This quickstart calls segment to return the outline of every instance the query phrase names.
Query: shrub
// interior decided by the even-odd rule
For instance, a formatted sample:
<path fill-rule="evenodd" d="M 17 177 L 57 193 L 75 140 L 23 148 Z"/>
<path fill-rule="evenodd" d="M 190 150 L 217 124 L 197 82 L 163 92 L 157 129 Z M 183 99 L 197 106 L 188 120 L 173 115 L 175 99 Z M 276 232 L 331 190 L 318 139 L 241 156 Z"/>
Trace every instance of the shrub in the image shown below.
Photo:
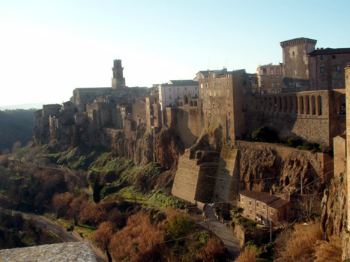
<path fill-rule="evenodd" d="M 293 231 L 285 233 L 290 236 L 283 239 L 283 234 L 276 242 L 281 239 L 283 243 L 276 245 L 276 250 L 277 256 L 276 261 L 278 262 L 307 261 L 314 261 L 315 245 L 317 241 L 322 239 L 322 234 L 319 223 L 313 223 L 306 225 L 300 224 L 296 224 Z"/>
<path fill-rule="evenodd" d="M 236 262 L 256 262 L 257 260 L 258 254 L 259 256 L 259 251 L 257 247 L 253 245 L 247 245 L 244 250 L 240 253 L 239 257 L 234 261 Z"/>
<path fill-rule="evenodd" d="M 80 223 L 89 225 L 94 226 L 96 226 L 102 222 L 106 220 L 107 216 L 106 210 L 99 205 L 95 203 L 87 203 L 81 211 L 79 215 L 79 219 Z"/>
<path fill-rule="evenodd" d="M 208 262 L 221 261 L 225 261 L 226 256 L 226 252 L 225 248 L 223 244 L 219 239 L 215 237 L 211 237 L 207 242 L 203 249 L 201 250 L 197 256 L 197 258 L 201 261 Z"/>
<path fill-rule="evenodd" d="M 160 261 L 163 260 L 159 258 L 160 254 L 161 246 L 164 240 L 164 232 L 157 226 L 151 224 L 148 213 L 140 212 L 129 217 L 127 224 L 124 228 L 115 234 L 113 236 L 110 243 L 110 250 L 115 261 Z"/>
<path fill-rule="evenodd" d="M 318 241 L 316 245 L 315 252 L 315 258 L 316 256 L 315 262 L 326 262 L 324 261 L 330 262 L 334 262 L 341 261 L 342 257 L 342 245 L 340 237 L 336 236 L 332 236 L 329 240 L 330 241 Z"/>
<path fill-rule="evenodd" d="M 261 127 L 253 131 L 251 136 L 254 141 L 269 142 L 278 142 L 279 140 L 278 133 L 273 129 L 269 127 Z"/>
<path fill-rule="evenodd" d="M 191 232 L 195 225 L 193 221 L 187 216 L 183 214 L 176 214 L 167 219 L 167 221 L 165 227 L 165 229 L 169 237 L 175 240 L 176 239 L 183 237 L 187 235 Z"/>
<path fill-rule="evenodd" d="M 74 197 L 72 193 L 68 192 L 64 192 L 66 193 L 56 194 L 54 196 L 52 202 L 52 206 L 55 212 L 57 217 L 63 217 L 67 215 L 69 208 L 70 204 L 73 200 Z"/>

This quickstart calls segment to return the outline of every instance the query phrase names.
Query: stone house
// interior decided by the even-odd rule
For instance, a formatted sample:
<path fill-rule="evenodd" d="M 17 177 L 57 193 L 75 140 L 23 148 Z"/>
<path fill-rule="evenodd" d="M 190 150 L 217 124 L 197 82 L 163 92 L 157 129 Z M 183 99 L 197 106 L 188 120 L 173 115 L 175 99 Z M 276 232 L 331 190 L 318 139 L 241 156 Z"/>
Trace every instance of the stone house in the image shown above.
<path fill-rule="evenodd" d="M 282 64 L 275 65 L 271 64 L 267 64 L 269 65 L 263 65 L 258 67 L 257 69 L 258 89 L 258 93 L 281 93 L 282 89 L 283 81 L 283 68 Z"/>
<path fill-rule="evenodd" d="M 192 98 L 198 98 L 198 82 L 193 80 L 172 80 L 167 83 L 159 85 L 159 103 L 163 112 L 167 106 L 176 107 L 180 101 L 182 105 L 189 104 Z"/>
<path fill-rule="evenodd" d="M 263 224 L 268 225 L 270 221 L 275 225 L 281 222 L 289 219 L 291 215 L 289 207 L 289 202 L 274 195 L 267 193 L 263 192 L 245 191 L 241 191 L 240 194 L 239 206 L 243 209 L 243 216 L 247 218 Z"/>
<path fill-rule="evenodd" d="M 309 55 L 310 88 L 314 90 L 322 90 L 343 89 L 345 86 L 345 80 L 344 69 L 349 62 L 350 64 L 350 48 L 322 48 L 314 50 Z"/>

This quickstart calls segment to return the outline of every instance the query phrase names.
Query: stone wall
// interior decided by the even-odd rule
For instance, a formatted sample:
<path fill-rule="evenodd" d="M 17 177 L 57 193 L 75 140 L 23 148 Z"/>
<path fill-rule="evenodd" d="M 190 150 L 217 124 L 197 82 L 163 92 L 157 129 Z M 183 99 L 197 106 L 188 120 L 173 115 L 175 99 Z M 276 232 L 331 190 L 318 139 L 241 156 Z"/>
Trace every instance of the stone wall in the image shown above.
<path fill-rule="evenodd" d="M 176 108 L 175 115 L 176 119 L 175 120 L 175 128 L 180 137 L 183 142 L 185 147 L 188 148 L 194 144 L 200 136 L 203 130 L 201 115 L 198 107 L 185 106 Z"/>
<path fill-rule="evenodd" d="M 350 161 L 346 162 L 347 169 L 346 167 L 347 179 L 347 218 L 348 216 L 347 225 L 348 231 L 350 231 L 350 199 L 350 170 Z M 349 66 L 345 68 L 345 72 L 346 92 L 346 112 L 350 112 L 350 70 L 350 66 Z M 346 114 L 346 147 L 347 157 L 349 157 L 350 155 L 350 113 Z"/>
<path fill-rule="evenodd" d="M 184 155 L 180 156 L 178 166 L 175 177 L 172 189 L 172 194 L 180 198 L 192 203 L 207 203 L 212 201 L 214 186 L 216 179 L 216 173 L 218 164 L 216 159 L 205 160 L 201 161 L 200 157 L 195 157 L 191 156 L 190 150 L 187 150 Z"/>
<path fill-rule="evenodd" d="M 223 140 L 233 140 L 242 137 L 245 131 L 244 104 L 245 97 L 244 93 L 248 88 L 249 84 L 249 80 L 244 70 L 238 70 L 229 72 L 225 69 L 224 70 L 202 71 L 197 74 L 197 78 L 199 79 L 200 91 L 200 108 L 203 114 L 203 124 L 205 129 L 210 132 L 219 127 L 221 127 L 223 131 Z"/>
<path fill-rule="evenodd" d="M 325 90 L 320 91 L 309 91 L 286 94 L 270 95 L 256 95 L 252 96 L 248 107 L 247 118 L 249 119 L 247 127 L 250 133 L 261 126 L 269 126 L 279 132 L 280 138 L 285 139 L 294 136 L 298 136 L 308 141 L 318 143 L 322 145 L 326 148 L 331 148 L 333 137 L 343 133 L 345 129 L 345 123 L 344 98 L 344 91 L 340 90 L 335 90 L 331 91 Z"/>

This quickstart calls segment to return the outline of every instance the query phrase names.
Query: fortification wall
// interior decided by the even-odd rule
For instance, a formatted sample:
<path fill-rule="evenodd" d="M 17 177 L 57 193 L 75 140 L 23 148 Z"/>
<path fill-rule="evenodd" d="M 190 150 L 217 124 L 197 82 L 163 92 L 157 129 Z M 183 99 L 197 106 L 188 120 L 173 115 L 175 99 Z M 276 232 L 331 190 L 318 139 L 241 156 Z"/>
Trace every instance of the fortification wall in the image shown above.
<path fill-rule="evenodd" d="M 219 163 L 217 173 L 217 179 L 215 185 L 214 194 L 214 198 L 216 202 L 228 202 L 235 201 L 238 195 L 239 189 L 239 168 L 238 149 L 227 145 L 224 145 L 221 150 Z"/>
<path fill-rule="evenodd" d="M 199 109 L 195 107 L 184 106 L 176 109 L 175 116 L 175 127 L 177 132 L 184 144 L 185 148 L 188 148 L 194 144 L 202 133 L 203 125 L 202 126 L 201 115 Z"/>
<path fill-rule="evenodd" d="M 217 162 L 202 162 L 197 159 L 190 158 L 190 151 L 188 150 L 179 159 L 178 168 L 175 177 L 172 189 L 172 194 L 180 198 L 193 203 L 207 203 L 212 201 L 212 200 L 216 178 L 216 175 L 218 164 Z"/>
<path fill-rule="evenodd" d="M 247 117 L 250 121 L 247 121 L 247 126 L 250 133 L 261 126 L 269 126 L 278 131 L 281 138 L 286 139 L 293 136 L 298 136 L 310 142 L 318 143 L 327 148 L 331 147 L 333 142 L 333 137 L 344 132 L 345 128 L 345 120 L 342 100 L 344 100 L 343 90 L 333 91 L 321 90 L 323 91 L 310 91 L 287 94 L 271 95 L 260 95 L 252 96 L 250 100 L 250 105 L 248 108 Z"/>

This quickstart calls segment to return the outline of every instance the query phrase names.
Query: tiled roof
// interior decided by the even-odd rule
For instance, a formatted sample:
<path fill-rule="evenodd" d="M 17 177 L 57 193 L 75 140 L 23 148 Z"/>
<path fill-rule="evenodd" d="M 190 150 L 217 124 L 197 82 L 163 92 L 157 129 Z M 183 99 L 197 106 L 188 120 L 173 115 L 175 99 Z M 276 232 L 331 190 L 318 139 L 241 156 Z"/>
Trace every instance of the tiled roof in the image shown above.
<path fill-rule="evenodd" d="M 254 199 L 261 202 L 265 203 L 270 207 L 275 208 L 279 208 L 287 204 L 289 202 L 278 197 L 265 192 L 245 191 L 241 191 L 240 194 L 246 197 Z"/>

